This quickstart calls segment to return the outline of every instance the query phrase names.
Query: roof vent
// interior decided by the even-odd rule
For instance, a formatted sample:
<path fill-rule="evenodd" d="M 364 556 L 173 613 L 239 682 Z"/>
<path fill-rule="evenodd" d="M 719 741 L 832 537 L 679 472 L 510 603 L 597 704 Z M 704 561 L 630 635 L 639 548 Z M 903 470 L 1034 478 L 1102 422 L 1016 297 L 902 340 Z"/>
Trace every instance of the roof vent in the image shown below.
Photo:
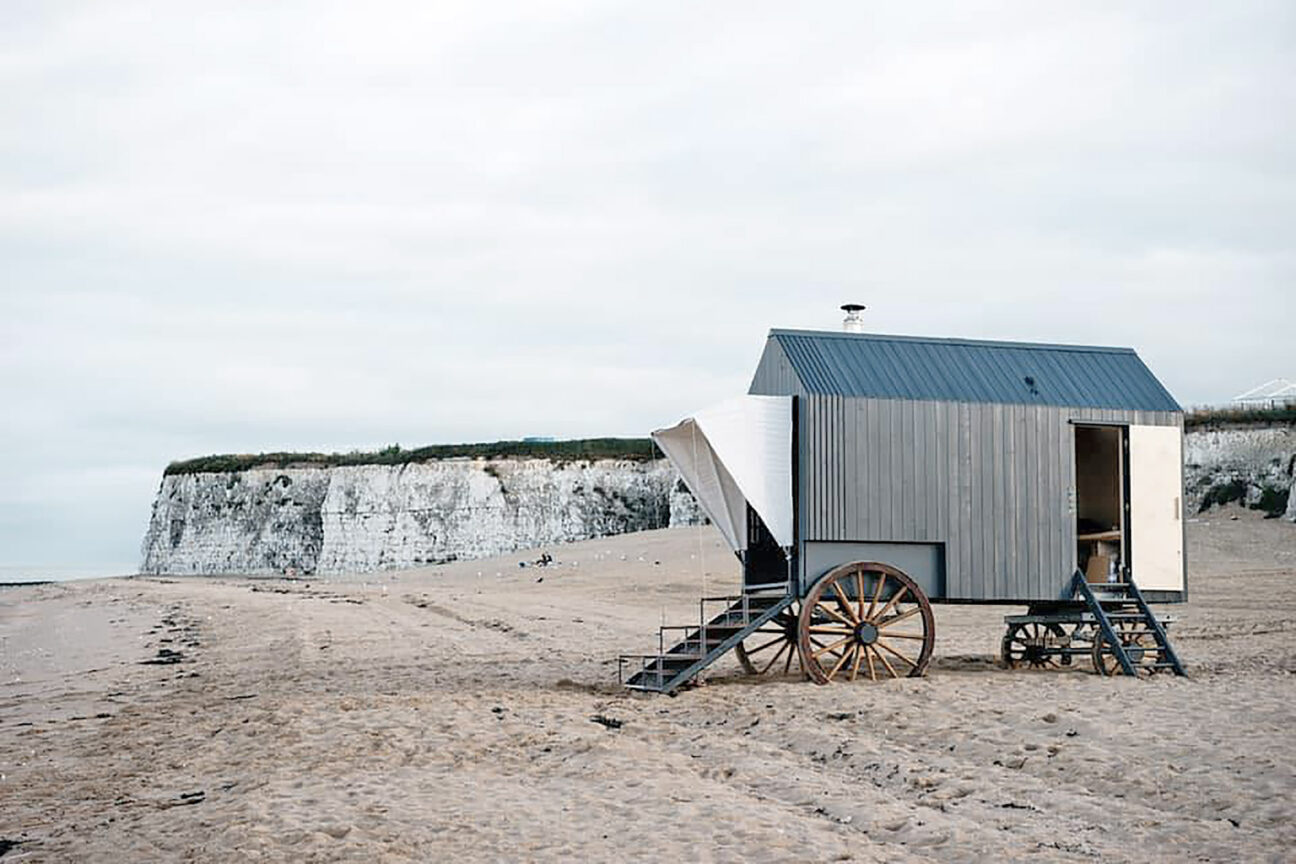
<path fill-rule="evenodd" d="M 847 314 L 842 324 L 842 328 L 844 332 L 855 333 L 864 333 L 864 325 L 861 314 L 866 308 L 863 304 L 848 303 L 839 307 Z"/>

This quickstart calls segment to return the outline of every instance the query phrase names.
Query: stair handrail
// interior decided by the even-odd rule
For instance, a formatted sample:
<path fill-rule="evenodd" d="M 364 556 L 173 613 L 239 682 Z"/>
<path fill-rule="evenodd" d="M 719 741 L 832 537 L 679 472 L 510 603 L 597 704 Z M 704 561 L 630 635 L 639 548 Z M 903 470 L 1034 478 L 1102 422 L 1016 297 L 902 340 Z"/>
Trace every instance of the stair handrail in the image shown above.
<path fill-rule="evenodd" d="M 1097 620 L 1103 634 L 1126 675 L 1133 677 L 1137 674 L 1096 595 L 1081 571 L 1077 568 L 1073 573 L 1072 584 L 1073 596 L 1078 593 L 1082 595 Z M 1133 585 L 1132 581 L 1127 577 L 1128 584 Z"/>
<path fill-rule="evenodd" d="M 663 630 L 659 627 L 659 644 L 663 645 L 653 666 L 645 666 L 639 674 L 655 679 L 657 687 L 649 687 L 645 684 L 637 685 L 626 685 L 640 689 L 654 689 L 660 692 L 668 692 L 680 682 L 692 679 L 696 674 L 741 641 L 748 629 L 760 626 L 788 605 L 794 599 L 787 594 L 775 604 L 764 610 L 754 618 L 750 614 L 750 605 L 745 598 L 741 598 L 744 617 L 743 624 L 736 629 L 729 625 L 734 631 L 713 646 L 707 641 L 705 613 L 698 629 L 702 639 L 701 656 L 694 662 L 668 675 L 663 661 L 671 657 L 665 652 Z M 733 598 L 732 608 L 738 606 L 740 598 Z M 705 599 L 698 604 L 701 611 Z"/>
<path fill-rule="evenodd" d="M 1141 591 L 1131 577 L 1127 577 L 1130 593 L 1148 622 L 1161 649 L 1165 658 L 1172 664 L 1172 668 L 1176 675 L 1187 676 L 1179 659 L 1170 642 L 1167 632 L 1161 622 L 1149 607 Z"/>

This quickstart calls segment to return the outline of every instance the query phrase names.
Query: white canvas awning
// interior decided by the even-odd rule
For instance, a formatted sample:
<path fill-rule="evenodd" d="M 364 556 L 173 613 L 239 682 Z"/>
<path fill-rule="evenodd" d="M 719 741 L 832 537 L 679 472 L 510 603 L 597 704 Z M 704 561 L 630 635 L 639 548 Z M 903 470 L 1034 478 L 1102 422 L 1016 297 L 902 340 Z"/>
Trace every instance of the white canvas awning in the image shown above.
<path fill-rule="evenodd" d="M 747 548 L 746 504 L 758 513 L 777 543 L 784 548 L 793 546 L 792 466 L 792 396 L 741 396 L 704 410 L 670 428 L 652 432 L 652 438 L 673 463 L 701 507 L 736 552 Z"/>

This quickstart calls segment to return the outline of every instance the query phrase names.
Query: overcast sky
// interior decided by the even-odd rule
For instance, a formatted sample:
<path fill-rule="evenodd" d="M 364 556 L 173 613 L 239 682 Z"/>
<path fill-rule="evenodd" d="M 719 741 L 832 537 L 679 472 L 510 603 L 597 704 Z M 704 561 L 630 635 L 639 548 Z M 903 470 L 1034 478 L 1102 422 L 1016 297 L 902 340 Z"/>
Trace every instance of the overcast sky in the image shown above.
<path fill-rule="evenodd" d="M 872 332 L 1132 345 L 1184 405 L 1220 401 L 1277 375 L 1296 378 L 1292 347 L 1296 278 L 1296 6 L 1290 3 L 924 4 L 583 3 L 3 2 L 0 15 L 0 564 L 136 564 L 152 498 L 168 460 L 216 452 L 331 450 L 544 436 L 639 435 L 746 388 L 769 327 L 838 328 L 841 302 L 864 302 Z"/>

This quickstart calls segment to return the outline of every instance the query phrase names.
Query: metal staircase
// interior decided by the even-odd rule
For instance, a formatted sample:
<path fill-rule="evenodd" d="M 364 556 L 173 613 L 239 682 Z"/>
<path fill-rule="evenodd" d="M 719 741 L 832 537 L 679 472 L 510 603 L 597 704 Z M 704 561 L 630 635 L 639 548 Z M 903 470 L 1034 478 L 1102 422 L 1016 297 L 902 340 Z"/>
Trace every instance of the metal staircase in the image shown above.
<path fill-rule="evenodd" d="M 1072 578 L 1072 596 L 1082 598 L 1098 626 L 1102 643 L 1109 648 L 1124 674 L 1134 676 L 1141 672 L 1171 671 L 1178 676 L 1185 676 L 1185 671 L 1170 642 L 1164 626 L 1151 610 L 1131 577 L 1127 575 L 1125 582 L 1090 584 L 1077 569 Z"/>
<path fill-rule="evenodd" d="M 660 627 L 658 653 L 649 655 L 620 655 L 618 664 L 619 679 L 629 689 L 670 693 L 681 687 L 793 602 L 795 598 L 788 592 L 776 594 L 745 594 L 738 596 L 702 598 L 699 602 L 699 621 L 698 625 L 666 626 Z M 626 664 L 642 666 L 625 678 Z M 723 611 L 714 612 L 723 603 Z"/>

